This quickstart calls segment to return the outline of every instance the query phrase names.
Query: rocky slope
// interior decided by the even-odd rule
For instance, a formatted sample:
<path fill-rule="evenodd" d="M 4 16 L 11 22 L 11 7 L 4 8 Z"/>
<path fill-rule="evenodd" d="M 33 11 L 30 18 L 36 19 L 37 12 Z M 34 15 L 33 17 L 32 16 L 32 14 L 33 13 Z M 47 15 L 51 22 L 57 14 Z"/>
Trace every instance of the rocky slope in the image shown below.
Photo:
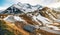
<path fill-rule="evenodd" d="M 40 33 L 44 35 L 48 35 L 48 33 L 54 35 L 60 34 L 60 32 L 57 31 L 60 31 L 60 17 L 59 17 L 60 12 L 58 12 L 54 10 L 47 7 L 44 7 L 39 5 L 33 6 L 29 4 L 24 3 L 23 5 L 22 3 L 18 3 L 11 6 L 12 6 L 6 9 L 5 11 L 2 12 L 0 12 L 0 18 L 1 18 L 1 16 L 4 17 L 2 20 L 5 20 L 0 22 L 7 22 L 5 23 L 6 25 L 5 26 L 7 26 L 8 27 L 7 30 L 9 30 L 10 31 L 11 30 L 13 34 L 18 35 L 18 34 L 20 35 L 19 33 L 21 32 L 22 34 L 21 35 L 39 35 Z M 2 28 L 4 28 L 5 29 L 4 27 L 1 26 L 4 26 L 4 25 L 0 25 L 2 28 L 1 28 L 1 33 L 3 29 Z M 5 15 L 2 14 L 6 14 L 6 17 L 4 17 Z M 47 32 L 46 34 L 45 34 L 45 31 Z M 1 23 L 1 24 L 4 24 L 4 23 Z M 50 30 L 49 32 L 48 30 Z M 3 34 L 4 35 L 5 33 Z M 8 35 L 8 32 L 7 35 Z M 44 30 L 42 31 L 42 30 Z M 7 24 L 6 23 L 7 23 Z M 47 29 L 46 29 L 47 28 Z M 13 29 L 13 30 L 12 29 Z M 44 31 L 44 32 L 43 32 Z M 57 32 L 57 33 L 56 32 Z"/>

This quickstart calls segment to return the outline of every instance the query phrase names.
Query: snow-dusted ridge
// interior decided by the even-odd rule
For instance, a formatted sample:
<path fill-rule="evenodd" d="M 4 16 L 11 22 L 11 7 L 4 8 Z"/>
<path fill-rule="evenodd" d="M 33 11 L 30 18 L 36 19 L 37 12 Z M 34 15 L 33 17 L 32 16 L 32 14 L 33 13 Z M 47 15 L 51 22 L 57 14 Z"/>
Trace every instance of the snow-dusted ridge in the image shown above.
<path fill-rule="evenodd" d="M 4 12 L 0 13 L 1 14 L 16 14 L 24 12 L 25 13 L 30 12 L 34 12 L 36 10 L 42 9 L 44 7 L 40 5 L 36 5 L 34 6 L 27 3 L 22 3 L 18 2 L 20 3 L 14 4 L 5 10 Z M 16 11 L 17 11 L 17 12 L 16 13 Z M 18 11 L 19 11 L 19 12 L 18 13 Z"/>
<path fill-rule="evenodd" d="M 37 5 L 33 6 L 27 3 L 19 3 L 21 2 L 18 3 L 14 5 L 13 6 L 17 8 L 26 13 L 28 12 L 32 12 L 36 10 L 41 9 L 44 7 L 40 5 Z"/>

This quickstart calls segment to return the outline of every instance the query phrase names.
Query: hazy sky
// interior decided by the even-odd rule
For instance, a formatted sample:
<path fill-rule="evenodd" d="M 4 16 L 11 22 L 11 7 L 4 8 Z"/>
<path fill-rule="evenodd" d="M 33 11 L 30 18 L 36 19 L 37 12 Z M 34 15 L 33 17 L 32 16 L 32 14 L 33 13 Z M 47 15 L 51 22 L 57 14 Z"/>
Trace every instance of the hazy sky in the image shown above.
<path fill-rule="evenodd" d="M 32 5 L 40 4 L 41 5 L 51 7 L 56 7 L 60 6 L 60 2 L 57 2 L 57 0 L 0 0 L 0 9 L 4 9 L 12 5 L 13 4 L 20 2 L 23 3 L 28 3 Z"/>

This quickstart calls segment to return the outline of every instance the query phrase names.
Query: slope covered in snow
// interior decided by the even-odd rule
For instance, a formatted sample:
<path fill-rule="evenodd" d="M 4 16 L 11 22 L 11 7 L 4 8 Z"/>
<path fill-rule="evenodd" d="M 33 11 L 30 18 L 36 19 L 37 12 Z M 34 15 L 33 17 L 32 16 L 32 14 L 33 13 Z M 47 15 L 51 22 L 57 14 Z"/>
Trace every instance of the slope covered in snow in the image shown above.
<path fill-rule="evenodd" d="M 14 4 L 8 8 L 4 11 L 0 13 L 1 14 L 17 14 L 22 13 L 25 12 L 23 13 L 32 12 L 36 10 L 41 9 L 44 7 L 40 5 L 37 5 L 33 6 L 27 3 L 22 3 L 18 2 L 20 3 Z"/>
<path fill-rule="evenodd" d="M 18 16 L 17 16 L 10 15 L 5 18 L 3 20 L 11 22 L 20 21 L 25 21 L 23 19 Z"/>

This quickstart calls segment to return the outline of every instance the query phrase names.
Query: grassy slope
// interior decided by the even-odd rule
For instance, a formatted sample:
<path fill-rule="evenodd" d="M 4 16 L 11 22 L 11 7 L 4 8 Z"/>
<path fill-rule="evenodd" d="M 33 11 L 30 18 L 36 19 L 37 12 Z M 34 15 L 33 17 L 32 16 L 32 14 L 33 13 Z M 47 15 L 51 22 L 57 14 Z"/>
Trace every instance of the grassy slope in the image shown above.
<path fill-rule="evenodd" d="M 3 35 L 30 35 L 28 33 L 21 29 L 20 29 L 16 26 L 8 22 L 6 22 L 2 20 L 0 20 L 0 34 Z"/>
<path fill-rule="evenodd" d="M 13 30 L 12 32 L 6 29 L 8 28 L 8 27 L 3 20 L 0 20 L 0 34 L 3 35 L 14 35 L 14 34 Z"/>

